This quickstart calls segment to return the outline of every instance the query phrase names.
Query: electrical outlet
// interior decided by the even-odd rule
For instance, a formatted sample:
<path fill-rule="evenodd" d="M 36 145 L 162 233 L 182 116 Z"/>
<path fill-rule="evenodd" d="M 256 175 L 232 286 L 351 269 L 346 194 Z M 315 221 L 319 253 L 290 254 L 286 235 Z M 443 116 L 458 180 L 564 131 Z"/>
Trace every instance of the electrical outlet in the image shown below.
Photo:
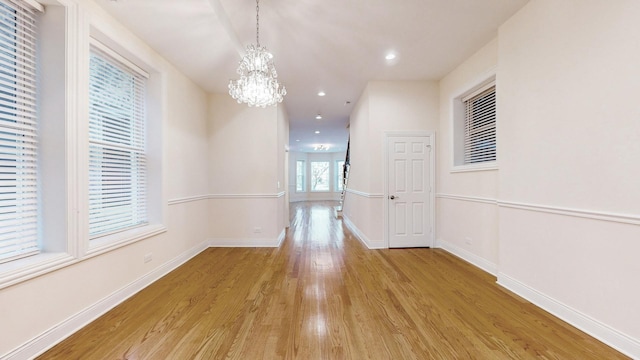
<path fill-rule="evenodd" d="M 152 261 L 153 258 L 153 254 L 151 253 L 149 253 L 144 255 L 144 263 L 148 263 L 148 262 Z"/>
<path fill-rule="evenodd" d="M 468 245 L 472 245 L 473 243 L 473 242 L 472 238 L 468 237 L 465 238 L 465 243 Z"/>
<path fill-rule="evenodd" d="M 262 228 L 260 227 L 254 227 L 253 232 L 257 234 L 262 232 Z"/>

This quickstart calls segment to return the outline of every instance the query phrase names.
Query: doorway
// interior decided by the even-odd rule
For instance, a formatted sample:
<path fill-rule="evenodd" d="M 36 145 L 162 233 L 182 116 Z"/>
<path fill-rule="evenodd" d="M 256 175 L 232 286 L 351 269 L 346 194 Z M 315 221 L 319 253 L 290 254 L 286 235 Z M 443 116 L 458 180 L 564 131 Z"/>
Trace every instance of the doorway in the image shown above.
<path fill-rule="evenodd" d="M 432 247 L 434 243 L 434 205 L 435 201 L 434 188 L 434 171 L 435 134 L 423 132 L 405 132 L 401 133 L 386 133 L 387 147 L 385 208 L 387 213 L 385 217 L 389 248 L 420 247 Z"/>

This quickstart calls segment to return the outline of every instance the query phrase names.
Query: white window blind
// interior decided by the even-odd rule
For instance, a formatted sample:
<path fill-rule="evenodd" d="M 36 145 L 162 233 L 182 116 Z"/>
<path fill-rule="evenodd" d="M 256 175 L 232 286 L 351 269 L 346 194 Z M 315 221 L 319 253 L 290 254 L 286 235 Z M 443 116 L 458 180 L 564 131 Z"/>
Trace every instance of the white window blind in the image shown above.
<path fill-rule="evenodd" d="M 145 112 L 145 93 L 146 79 L 136 70 L 126 65 L 104 51 L 104 47 L 93 44 L 90 50 L 90 87 L 89 98 L 90 102 L 89 137 L 89 236 L 93 238 L 147 223 L 146 196 Z"/>
<path fill-rule="evenodd" d="M 464 158 L 464 163 L 469 164 L 496 161 L 496 97 L 495 84 L 463 100 L 465 108 Z"/>
<path fill-rule="evenodd" d="M 33 10 L 20 1 L 0 0 L 0 262 L 4 262 L 38 253 L 38 227 L 37 158 L 36 75 L 36 15 Z"/>

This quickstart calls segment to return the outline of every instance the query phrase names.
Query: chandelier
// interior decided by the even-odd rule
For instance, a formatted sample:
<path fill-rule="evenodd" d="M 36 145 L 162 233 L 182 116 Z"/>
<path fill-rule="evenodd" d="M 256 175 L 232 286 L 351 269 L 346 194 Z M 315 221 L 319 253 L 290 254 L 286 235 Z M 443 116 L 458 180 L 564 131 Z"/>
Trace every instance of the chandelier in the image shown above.
<path fill-rule="evenodd" d="M 241 77 L 237 80 L 231 80 L 229 84 L 229 94 L 239 103 L 246 103 L 250 106 L 255 106 L 264 107 L 274 105 L 282 101 L 286 91 L 285 87 L 278 82 L 276 70 L 272 60 L 274 56 L 264 47 L 260 46 L 259 39 L 259 0 L 256 0 L 256 46 L 250 44 L 247 48 L 245 56 L 241 59 L 237 72 Z"/>

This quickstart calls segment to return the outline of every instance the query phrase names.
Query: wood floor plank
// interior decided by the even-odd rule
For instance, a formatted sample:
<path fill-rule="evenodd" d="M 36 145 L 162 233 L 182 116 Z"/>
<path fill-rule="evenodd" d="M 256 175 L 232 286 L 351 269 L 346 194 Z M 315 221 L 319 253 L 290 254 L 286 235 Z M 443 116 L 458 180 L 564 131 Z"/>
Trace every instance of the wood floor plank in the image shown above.
<path fill-rule="evenodd" d="M 210 248 L 140 292 L 45 353 L 38 359 L 371 359 L 627 359 L 623 355 L 497 285 L 494 277 L 440 249 L 400 249 L 368 250 L 334 217 L 332 203 L 299 203 L 292 206 L 291 227 L 281 248 Z"/>

